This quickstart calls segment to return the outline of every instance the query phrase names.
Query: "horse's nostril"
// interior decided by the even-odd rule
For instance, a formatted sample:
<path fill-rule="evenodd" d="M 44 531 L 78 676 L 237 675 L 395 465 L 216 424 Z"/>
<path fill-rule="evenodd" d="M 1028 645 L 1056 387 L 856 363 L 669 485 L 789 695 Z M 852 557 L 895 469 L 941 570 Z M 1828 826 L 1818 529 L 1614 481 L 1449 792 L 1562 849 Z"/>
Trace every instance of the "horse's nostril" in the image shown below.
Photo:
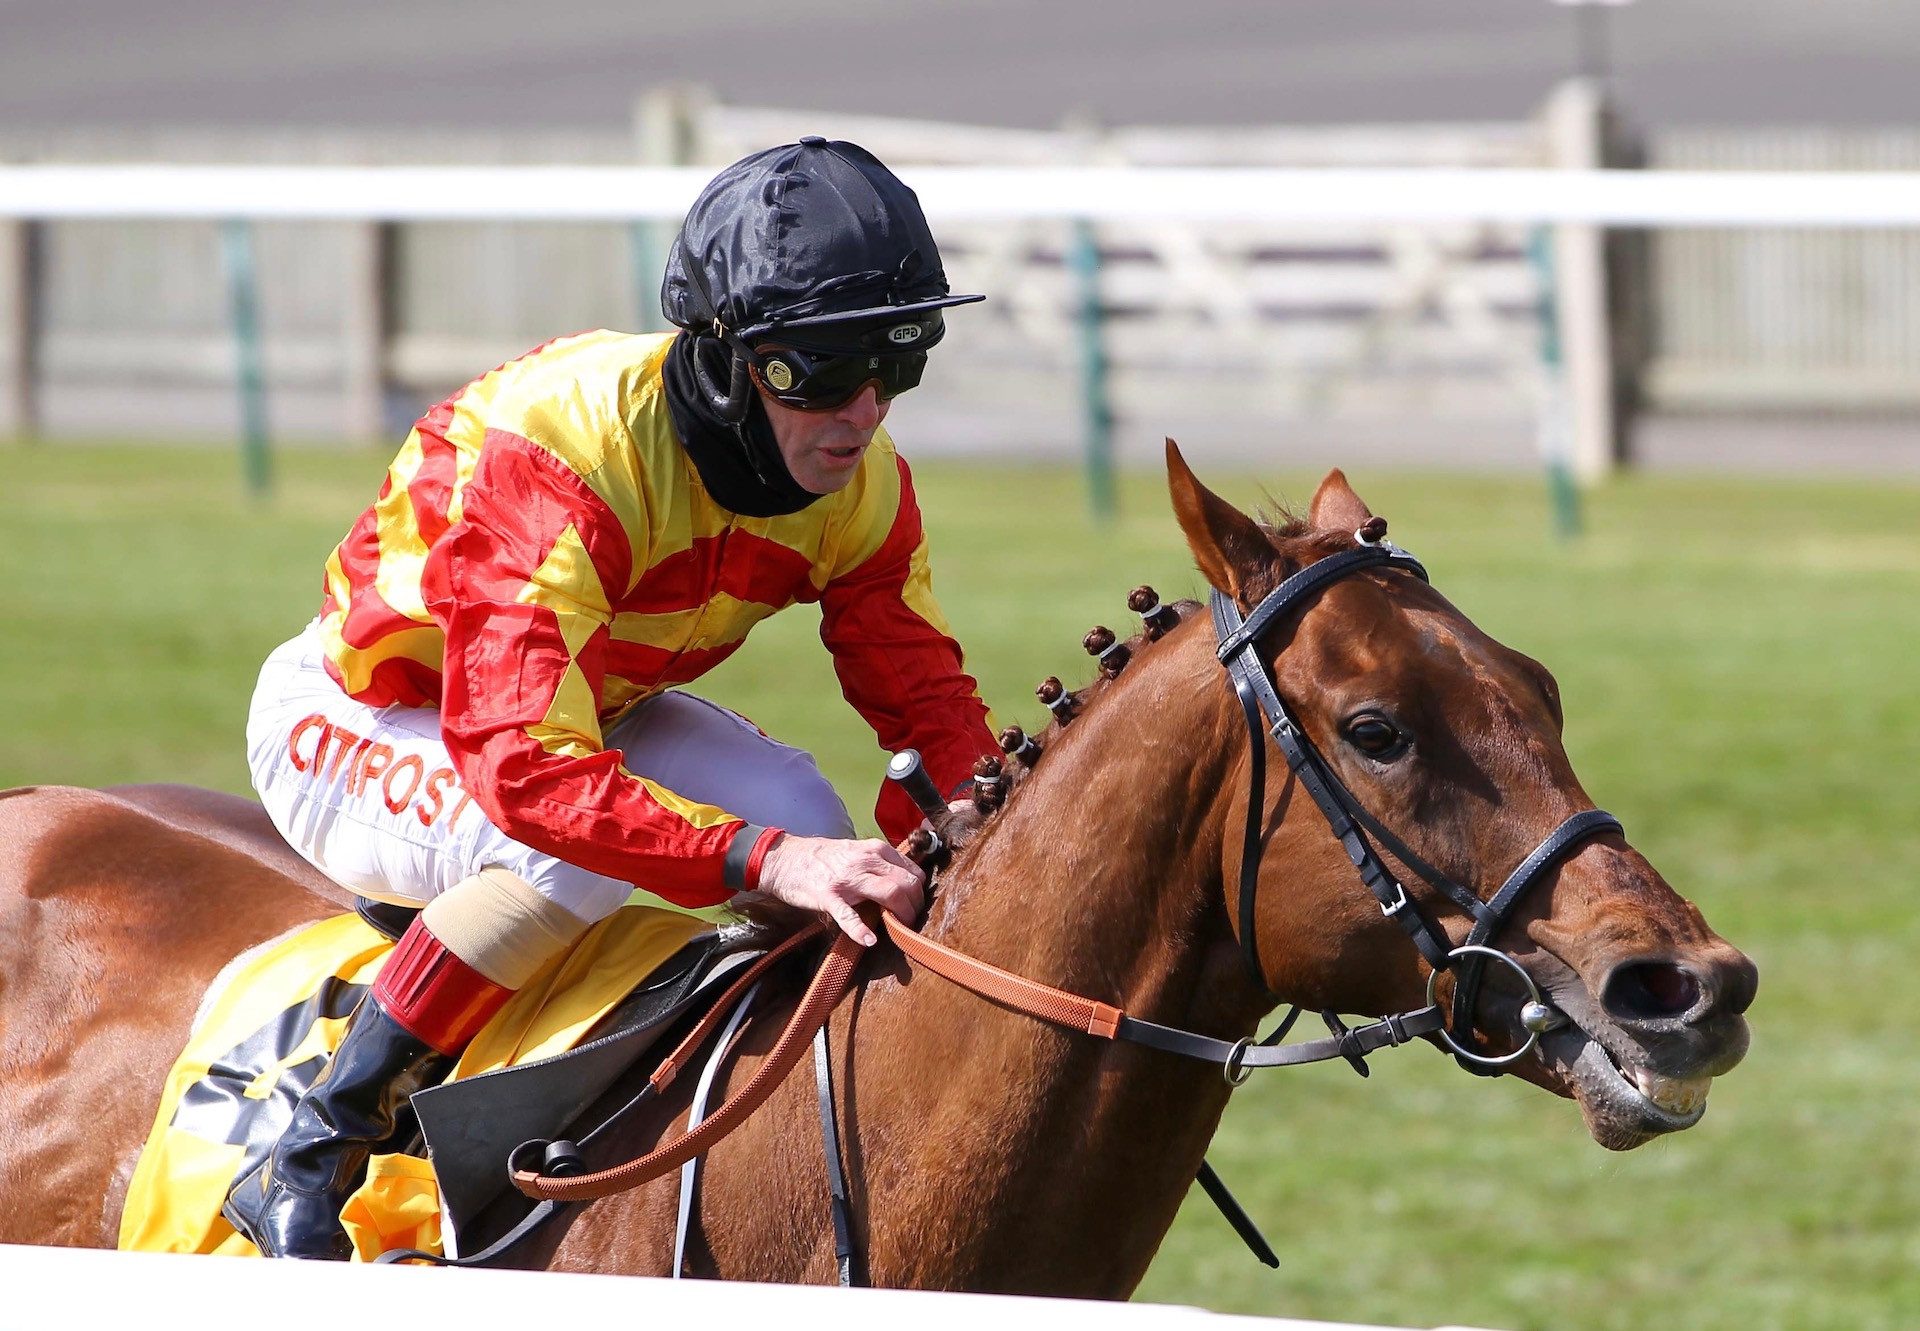
<path fill-rule="evenodd" d="M 1678 1016 L 1694 1008 L 1701 996 L 1700 982 L 1686 970 L 1668 963 L 1638 963 L 1619 967 L 1608 982 L 1604 1004 L 1618 1018 L 1668 1018 Z"/>

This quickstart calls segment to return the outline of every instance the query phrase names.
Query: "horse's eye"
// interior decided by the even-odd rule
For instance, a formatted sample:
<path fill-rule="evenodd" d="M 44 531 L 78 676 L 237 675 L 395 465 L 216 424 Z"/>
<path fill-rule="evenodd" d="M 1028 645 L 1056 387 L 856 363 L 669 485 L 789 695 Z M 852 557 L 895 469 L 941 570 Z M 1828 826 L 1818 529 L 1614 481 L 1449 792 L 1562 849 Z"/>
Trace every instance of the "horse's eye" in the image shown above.
<path fill-rule="evenodd" d="M 1368 713 L 1354 718 L 1345 726 L 1345 736 L 1351 744 L 1368 757 L 1383 761 L 1399 756 L 1408 747 L 1409 739 L 1393 724 L 1377 714 Z"/>

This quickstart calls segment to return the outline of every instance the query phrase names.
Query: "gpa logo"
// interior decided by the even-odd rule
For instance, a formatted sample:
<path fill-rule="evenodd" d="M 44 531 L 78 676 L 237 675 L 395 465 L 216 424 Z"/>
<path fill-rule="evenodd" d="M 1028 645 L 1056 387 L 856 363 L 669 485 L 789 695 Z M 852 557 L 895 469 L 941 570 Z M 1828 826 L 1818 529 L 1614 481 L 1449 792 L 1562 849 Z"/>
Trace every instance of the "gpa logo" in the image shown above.
<path fill-rule="evenodd" d="M 905 345 L 916 341 L 920 338 L 922 331 L 918 324 L 905 324 L 893 327 L 888 333 L 888 340 L 897 345 Z"/>

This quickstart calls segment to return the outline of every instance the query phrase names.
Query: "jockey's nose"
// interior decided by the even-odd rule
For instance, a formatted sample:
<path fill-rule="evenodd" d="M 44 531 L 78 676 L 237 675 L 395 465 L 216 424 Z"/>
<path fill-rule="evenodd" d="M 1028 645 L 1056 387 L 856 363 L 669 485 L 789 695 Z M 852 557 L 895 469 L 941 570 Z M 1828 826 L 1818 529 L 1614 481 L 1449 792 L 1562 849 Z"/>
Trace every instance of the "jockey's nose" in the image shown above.
<path fill-rule="evenodd" d="M 879 399 L 876 385 L 870 383 L 865 385 L 845 404 L 838 410 L 837 417 L 852 427 L 866 431 L 874 430 L 883 419 L 890 403 L 882 403 Z"/>

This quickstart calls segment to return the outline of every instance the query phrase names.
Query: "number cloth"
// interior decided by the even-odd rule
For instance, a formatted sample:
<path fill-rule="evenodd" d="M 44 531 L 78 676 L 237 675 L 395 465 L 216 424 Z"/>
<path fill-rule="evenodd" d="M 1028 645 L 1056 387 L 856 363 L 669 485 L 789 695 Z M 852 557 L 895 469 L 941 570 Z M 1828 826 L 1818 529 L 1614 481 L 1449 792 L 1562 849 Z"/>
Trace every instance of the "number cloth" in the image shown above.
<path fill-rule="evenodd" d="M 241 956 L 213 982 L 187 1044 L 165 1082 L 154 1125 L 132 1176 L 117 1242 L 122 1250 L 259 1255 L 219 1212 L 232 1180 L 258 1163 L 284 1131 L 296 1105 L 338 1043 L 347 1015 L 374 981 L 394 945 L 353 914 L 323 920 Z M 486 1024 L 446 1080 L 454 1080 L 554 1056 L 577 1046 L 643 977 L 684 947 L 706 925 L 685 914 L 632 905 L 592 927 L 566 955 L 552 960 Z M 374 1155 L 365 1182 L 346 1202 L 342 1218 L 360 1262 L 396 1246 L 441 1251 L 441 1199 L 430 1161 L 409 1155 Z"/>

